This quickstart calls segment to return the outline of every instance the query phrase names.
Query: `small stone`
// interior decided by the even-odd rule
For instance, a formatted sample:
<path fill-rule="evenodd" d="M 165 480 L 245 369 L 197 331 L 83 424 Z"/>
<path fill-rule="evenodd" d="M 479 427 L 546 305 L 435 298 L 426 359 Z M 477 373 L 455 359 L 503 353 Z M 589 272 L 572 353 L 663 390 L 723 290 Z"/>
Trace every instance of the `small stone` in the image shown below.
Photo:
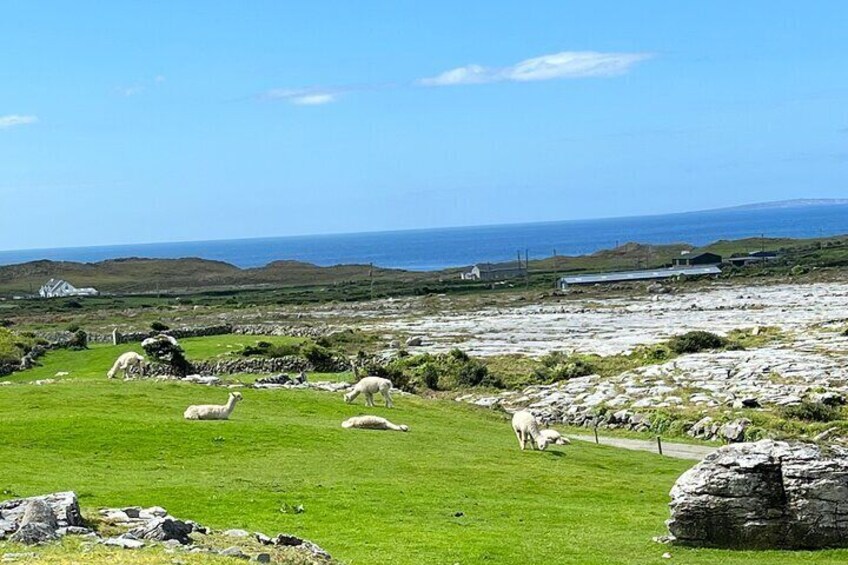
<path fill-rule="evenodd" d="M 143 548 L 145 544 L 143 541 L 121 537 L 117 538 L 108 538 L 102 541 L 103 545 L 123 548 L 124 549 L 138 549 Z"/>
<path fill-rule="evenodd" d="M 271 555 L 267 553 L 260 553 L 255 556 L 254 560 L 259 563 L 270 563 L 271 561 Z"/>
<path fill-rule="evenodd" d="M 244 538 L 250 535 L 246 530 L 240 529 L 230 529 L 221 533 L 226 537 L 239 538 Z"/>
<path fill-rule="evenodd" d="M 220 551 L 219 555 L 230 557 L 238 558 L 247 560 L 250 557 L 242 551 L 239 547 L 235 546 L 230 547 Z"/>
<path fill-rule="evenodd" d="M 260 532 L 256 532 L 254 535 L 255 539 L 260 543 L 264 545 L 271 545 L 274 543 L 273 539 L 266 535 Z"/>

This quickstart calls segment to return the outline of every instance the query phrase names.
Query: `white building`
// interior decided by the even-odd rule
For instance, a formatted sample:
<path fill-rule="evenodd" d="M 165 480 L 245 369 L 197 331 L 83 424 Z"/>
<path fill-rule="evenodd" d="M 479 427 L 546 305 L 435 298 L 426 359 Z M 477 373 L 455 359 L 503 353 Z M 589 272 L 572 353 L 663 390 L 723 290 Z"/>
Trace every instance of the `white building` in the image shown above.
<path fill-rule="evenodd" d="M 66 281 L 61 279 L 51 279 L 39 289 L 39 295 L 43 298 L 67 297 L 80 296 L 95 296 L 100 293 L 94 288 L 77 288 Z"/>

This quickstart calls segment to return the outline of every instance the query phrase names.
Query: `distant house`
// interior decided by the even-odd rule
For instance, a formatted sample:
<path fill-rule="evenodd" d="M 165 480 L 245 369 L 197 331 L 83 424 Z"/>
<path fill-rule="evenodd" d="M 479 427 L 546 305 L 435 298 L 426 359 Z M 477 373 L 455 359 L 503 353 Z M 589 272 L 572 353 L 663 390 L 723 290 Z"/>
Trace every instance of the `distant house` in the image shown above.
<path fill-rule="evenodd" d="M 39 289 L 39 296 L 43 298 L 69 297 L 80 296 L 95 296 L 99 294 L 97 290 L 91 287 L 85 288 L 77 288 L 63 279 L 51 279 Z"/>
<path fill-rule="evenodd" d="M 756 252 L 751 252 L 745 255 L 741 255 L 730 257 L 728 261 L 732 266 L 742 267 L 754 265 L 763 263 L 773 261 L 779 258 L 779 254 L 777 252 L 769 251 L 758 251 Z"/>
<path fill-rule="evenodd" d="M 705 253 L 693 254 L 685 254 L 673 260 L 673 265 L 677 267 L 708 265 L 717 265 L 722 263 L 722 255 L 706 252 Z"/>
<path fill-rule="evenodd" d="M 716 265 L 705 265 L 701 266 L 665 268 L 650 270 L 597 273 L 576 275 L 562 277 L 559 282 L 560 288 L 564 290 L 573 285 L 597 284 L 668 279 L 678 277 L 694 276 L 717 275 L 721 274 L 720 268 Z"/>
<path fill-rule="evenodd" d="M 514 262 L 498 263 L 483 263 L 474 265 L 471 270 L 462 274 L 462 279 L 467 280 L 484 280 L 488 281 L 503 280 L 522 277 L 527 274 L 527 269 L 519 260 Z"/>

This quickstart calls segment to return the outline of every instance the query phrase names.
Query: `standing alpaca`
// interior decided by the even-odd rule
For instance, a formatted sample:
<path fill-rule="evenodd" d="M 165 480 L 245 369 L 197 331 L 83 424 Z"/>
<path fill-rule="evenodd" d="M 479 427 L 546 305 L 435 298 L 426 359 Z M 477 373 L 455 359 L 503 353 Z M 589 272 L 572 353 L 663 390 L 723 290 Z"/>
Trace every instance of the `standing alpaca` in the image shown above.
<path fill-rule="evenodd" d="M 344 429 L 354 428 L 376 430 L 389 430 L 407 432 L 410 428 L 405 425 L 396 425 L 384 418 L 371 415 L 365 415 L 350 418 L 346 420 L 341 424 Z"/>
<path fill-rule="evenodd" d="M 236 403 L 242 400 L 242 395 L 238 392 L 233 392 L 229 394 L 228 402 L 224 405 L 193 405 L 188 407 L 184 413 L 184 418 L 190 420 L 227 420 L 232 412 Z"/>
<path fill-rule="evenodd" d="M 545 436 L 540 433 L 538 428 L 538 424 L 534 416 L 529 411 L 523 410 L 515 413 L 512 419 L 512 426 L 520 445 L 521 449 L 525 449 L 527 441 L 532 438 L 535 445 L 540 450 L 544 450 L 547 446 L 548 441 Z"/>
<path fill-rule="evenodd" d="M 139 372 L 143 372 L 145 361 L 144 357 L 134 352 L 128 352 L 119 356 L 107 374 L 108 379 L 114 378 L 118 371 L 122 371 L 126 379 L 128 372 L 131 368 L 137 368 Z"/>
<path fill-rule="evenodd" d="M 392 408 L 393 404 L 391 398 L 390 391 L 392 388 L 392 384 L 390 380 L 380 377 L 371 376 L 363 378 L 354 385 L 353 389 L 348 393 L 343 396 L 346 403 L 350 403 L 360 394 L 364 394 L 366 401 L 366 405 L 370 407 L 374 407 L 373 397 L 377 392 L 381 393 L 385 400 L 386 408 Z"/>

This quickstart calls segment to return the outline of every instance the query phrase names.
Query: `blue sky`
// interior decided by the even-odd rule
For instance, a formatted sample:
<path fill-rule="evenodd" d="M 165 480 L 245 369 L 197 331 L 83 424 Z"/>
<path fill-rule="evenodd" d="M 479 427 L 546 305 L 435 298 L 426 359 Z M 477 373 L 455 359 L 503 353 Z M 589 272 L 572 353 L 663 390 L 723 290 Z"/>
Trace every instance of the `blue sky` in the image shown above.
<path fill-rule="evenodd" d="M 49 2 L 5 0 L 0 16 L 0 249 L 269 236 L 541 221 L 665 213 L 781 199 L 848 197 L 848 2 L 582 2 L 366 2 L 187 2 Z"/>

